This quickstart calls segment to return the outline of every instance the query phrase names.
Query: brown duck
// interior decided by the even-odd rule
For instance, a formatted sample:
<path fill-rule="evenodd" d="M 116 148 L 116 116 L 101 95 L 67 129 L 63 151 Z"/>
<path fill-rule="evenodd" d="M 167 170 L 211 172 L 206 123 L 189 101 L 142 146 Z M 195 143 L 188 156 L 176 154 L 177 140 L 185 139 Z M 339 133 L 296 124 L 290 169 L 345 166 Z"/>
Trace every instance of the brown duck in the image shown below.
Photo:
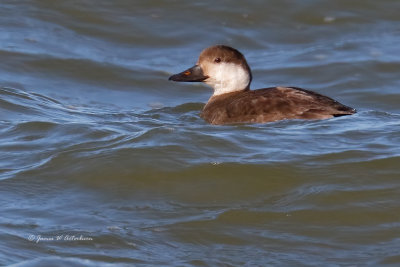
<path fill-rule="evenodd" d="M 169 80 L 181 82 L 203 82 L 211 86 L 215 91 L 203 109 L 201 116 L 203 119 L 212 124 L 257 123 L 263 123 L 281 120 L 296 119 L 326 119 L 341 116 L 355 114 L 356 110 L 350 107 L 344 105 L 326 96 L 307 90 L 295 87 L 273 87 L 254 90 L 250 90 L 250 85 L 252 78 L 251 71 L 244 56 L 237 50 L 231 47 L 223 45 L 216 45 L 205 49 L 201 53 L 195 66 L 177 74 L 171 76 Z"/>

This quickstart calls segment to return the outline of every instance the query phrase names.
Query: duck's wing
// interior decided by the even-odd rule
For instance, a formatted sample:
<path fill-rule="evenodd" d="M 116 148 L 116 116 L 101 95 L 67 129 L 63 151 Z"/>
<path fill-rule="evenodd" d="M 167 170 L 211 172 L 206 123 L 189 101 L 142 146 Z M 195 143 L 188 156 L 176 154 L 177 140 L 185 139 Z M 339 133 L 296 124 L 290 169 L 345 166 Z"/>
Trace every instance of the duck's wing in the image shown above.
<path fill-rule="evenodd" d="M 348 106 L 344 105 L 337 101 L 329 97 L 319 94 L 315 92 L 295 87 L 276 87 L 285 94 L 288 99 L 300 102 L 296 106 L 304 104 L 304 109 L 300 111 L 306 114 L 316 112 L 322 115 L 330 115 L 336 117 L 338 116 L 349 115 L 356 113 L 355 109 Z"/>
<path fill-rule="evenodd" d="M 356 110 L 344 105 L 330 98 L 317 93 L 299 88 L 291 87 L 274 87 L 250 91 L 246 91 L 231 97 L 230 101 L 226 103 L 226 119 L 227 123 L 244 122 L 256 122 L 260 123 L 288 119 L 324 119 L 339 116 L 354 114 Z"/>

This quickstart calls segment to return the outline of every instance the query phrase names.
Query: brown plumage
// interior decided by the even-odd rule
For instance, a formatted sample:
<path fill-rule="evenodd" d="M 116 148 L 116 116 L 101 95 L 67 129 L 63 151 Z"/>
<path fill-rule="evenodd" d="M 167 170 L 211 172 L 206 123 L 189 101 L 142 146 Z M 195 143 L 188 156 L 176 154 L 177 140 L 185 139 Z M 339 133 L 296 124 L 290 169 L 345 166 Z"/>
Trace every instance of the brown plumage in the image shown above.
<path fill-rule="evenodd" d="M 340 116 L 354 114 L 355 110 L 336 101 L 330 98 L 311 91 L 293 87 L 274 87 L 265 89 L 251 90 L 244 90 L 211 97 L 201 113 L 201 117 L 211 124 L 254 123 L 262 123 L 288 119 L 325 119 Z"/>
<path fill-rule="evenodd" d="M 214 93 L 205 106 L 200 116 L 211 124 L 256 123 L 262 123 L 288 119 L 326 119 L 339 116 L 355 114 L 356 110 L 340 103 L 326 96 L 307 90 L 295 87 L 276 87 L 253 90 L 249 90 L 252 77 L 250 69 L 243 55 L 235 49 L 227 46 L 217 45 L 203 50 L 196 65 L 193 67 L 181 73 L 172 76 L 168 79 L 176 81 L 204 82 L 210 85 L 214 88 Z"/>

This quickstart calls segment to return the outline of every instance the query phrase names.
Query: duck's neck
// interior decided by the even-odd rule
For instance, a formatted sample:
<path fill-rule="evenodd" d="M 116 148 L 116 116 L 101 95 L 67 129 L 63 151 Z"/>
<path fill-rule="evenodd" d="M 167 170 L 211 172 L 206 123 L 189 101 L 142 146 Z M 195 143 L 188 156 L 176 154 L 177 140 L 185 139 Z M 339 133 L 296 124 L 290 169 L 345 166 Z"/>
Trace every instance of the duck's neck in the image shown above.
<path fill-rule="evenodd" d="M 218 86 L 214 87 L 214 91 L 213 96 L 219 96 L 232 93 L 239 92 L 247 90 L 249 90 L 249 85 L 248 85 L 244 87 L 243 86 L 237 87 L 239 86 Z"/>
<path fill-rule="evenodd" d="M 205 81 L 208 84 L 213 87 L 214 91 L 213 97 L 215 96 L 233 92 L 249 89 L 251 80 L 251 74 L 249 70 L 245 69 L 241 66 L 236 64 L 230 63 L 220 63 L 217 68 L 213 70 L 213 76 Z"/>

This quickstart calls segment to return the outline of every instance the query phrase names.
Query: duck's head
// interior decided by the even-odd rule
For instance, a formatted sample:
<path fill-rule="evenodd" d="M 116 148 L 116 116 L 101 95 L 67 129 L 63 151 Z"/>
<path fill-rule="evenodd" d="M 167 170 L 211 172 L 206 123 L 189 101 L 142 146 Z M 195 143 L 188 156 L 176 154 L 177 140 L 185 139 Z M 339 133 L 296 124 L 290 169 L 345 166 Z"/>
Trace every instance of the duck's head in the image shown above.
<path fill-rule="evenodd" d="M 219 95 L 236 91 L 248 90 L 252 79 L 251 71 L 244 56 L 237 50 L 231 47 L 223 45 L 216 45 L 207 48 L 202 51 L 196 64 L 196 65 L 180 73 L 171 76 L 169 80 L 180 82 L 203 82 L 214 88 L 214 95 Z"/>

